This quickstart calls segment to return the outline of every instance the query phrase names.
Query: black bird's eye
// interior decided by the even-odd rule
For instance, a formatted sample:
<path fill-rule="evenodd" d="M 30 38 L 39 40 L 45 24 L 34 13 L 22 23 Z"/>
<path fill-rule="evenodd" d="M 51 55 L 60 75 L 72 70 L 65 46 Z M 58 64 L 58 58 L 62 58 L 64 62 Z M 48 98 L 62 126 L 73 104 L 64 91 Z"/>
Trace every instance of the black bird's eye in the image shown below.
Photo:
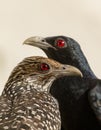
<path fill-rule="evenodd" d="M 50 69 L 49 65 L 45 63 L 42 63 L 40 67 L 41 69 L 41 71 L 46 71 Z"/>
<path fill-rule="evenodd" d="M 55 45 L 60 48 L 64 48 L 66 46 L 66 42 L 62 39 L 58 39 L 55 41 Z"/>

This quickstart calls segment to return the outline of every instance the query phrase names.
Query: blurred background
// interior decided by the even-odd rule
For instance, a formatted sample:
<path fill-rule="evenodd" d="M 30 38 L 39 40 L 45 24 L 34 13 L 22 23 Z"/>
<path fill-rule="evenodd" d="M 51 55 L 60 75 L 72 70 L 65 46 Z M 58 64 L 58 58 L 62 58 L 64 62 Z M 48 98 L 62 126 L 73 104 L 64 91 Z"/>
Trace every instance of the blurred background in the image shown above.
<path fill-rule="evenodd" d="M 40 55 L 45 56 L 45 55 L 40 49 L 29 46 L 23 45 L 22 44 L 25 39 L 32 36 L 41 36 L 45 37 L 48 36 L 61 35 L 65 35 L 73 38 L 80 43 L 81 46 L 88 60 L 90 65 L 95 73 L 97 77 L 101 78 L 101 42 L 100 44 L 101 38 L 101 0 L 75 0 L 77 1 L 71 0 L 7 0 L 0 0 L 0 90 L 1 92 L 7 80 L 9 75 L 12 70 L 17 64 L 19 62 L 25 57 L 33 55 Z"/>

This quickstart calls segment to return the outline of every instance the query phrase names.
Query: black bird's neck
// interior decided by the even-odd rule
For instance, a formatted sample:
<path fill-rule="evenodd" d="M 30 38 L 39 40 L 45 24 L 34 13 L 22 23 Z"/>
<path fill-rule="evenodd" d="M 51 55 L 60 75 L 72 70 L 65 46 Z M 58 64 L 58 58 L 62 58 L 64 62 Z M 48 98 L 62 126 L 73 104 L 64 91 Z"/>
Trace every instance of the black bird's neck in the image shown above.
<path fill-rule="evenodd" d="M 70 58 L 72 59 L 69 59 L 71 62 L 70 64 L 76 67 L 82 72 L 83 76 L 83 77 L 88 78 L 93 78 L 91 79 L 95 78 L 96 78 L 96 77 L 91 68 L 87 60 L 82 52 L 78 53 L 74 53 L 72 57 Z M 67 63 L 69 63 L 68 59 L 68 56 L 67 59 Z"/>
<path fill-rule="evenodd" d="M 80 71 L 84 74 L 82 75 L 86 78 L 93 78 L 91 79 L 95 78 L 96 78 L 96 77 L 91 68 L 85 56 L 81 50 L 80 48 L 78 51 L 74 51 L 72 57 L 71 61 L 72 61 L 73 64 L 72 65 L 76 66 L 79 70 L 80 68 Z"/>

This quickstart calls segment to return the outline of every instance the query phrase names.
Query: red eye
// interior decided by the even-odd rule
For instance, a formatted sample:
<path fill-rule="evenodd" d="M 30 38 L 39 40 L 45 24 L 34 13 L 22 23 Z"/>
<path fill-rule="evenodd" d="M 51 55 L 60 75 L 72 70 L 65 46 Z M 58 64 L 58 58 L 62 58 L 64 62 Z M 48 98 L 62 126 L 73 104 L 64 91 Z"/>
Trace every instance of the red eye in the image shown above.
<path fill-rule="evenodd" d="M 61 39 L 57 39 L 59 40 L 56 40 L 56 46 L 60 48 L 64 47 L 65 45 L 65 41 Z"/>
<path fill-rule="evenodd" d="M 42 71 L 46 71 L 50 69 L 49 65 L 45 63 L 42 63 L 41 65 L 41 69 Z"/>

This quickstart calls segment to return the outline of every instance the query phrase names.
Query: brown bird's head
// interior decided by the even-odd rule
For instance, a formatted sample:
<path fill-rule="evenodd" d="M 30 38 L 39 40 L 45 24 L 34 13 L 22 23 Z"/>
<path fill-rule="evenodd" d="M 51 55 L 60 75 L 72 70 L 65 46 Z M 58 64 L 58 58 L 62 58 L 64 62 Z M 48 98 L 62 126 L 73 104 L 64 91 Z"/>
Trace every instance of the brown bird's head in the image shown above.
<path fill-rule="evenodd" d="M 53 82 L 56 79 L 63 76 L 69 76 L 76 75 L 80 76 L 82 75 L 80 71 L 76 68 L 72 66 L 68 65 L 61 64 L 51 59 L 46 58 L 37 56 L 33 56 L 31 57 L 26 58 L 21 62 L 19 63 L 17 67 L 15 67 L 15 68 L 11 74 L 5 87 L 6 92 L 13 89 L 15 91 L 14 87 L 15 88 L 17 89 L 17 86 L 24 86 L 24 85 L 28 87 L 32 86 L 35 89 L 39 91 L 49 91 L 50 86 Z"/>

